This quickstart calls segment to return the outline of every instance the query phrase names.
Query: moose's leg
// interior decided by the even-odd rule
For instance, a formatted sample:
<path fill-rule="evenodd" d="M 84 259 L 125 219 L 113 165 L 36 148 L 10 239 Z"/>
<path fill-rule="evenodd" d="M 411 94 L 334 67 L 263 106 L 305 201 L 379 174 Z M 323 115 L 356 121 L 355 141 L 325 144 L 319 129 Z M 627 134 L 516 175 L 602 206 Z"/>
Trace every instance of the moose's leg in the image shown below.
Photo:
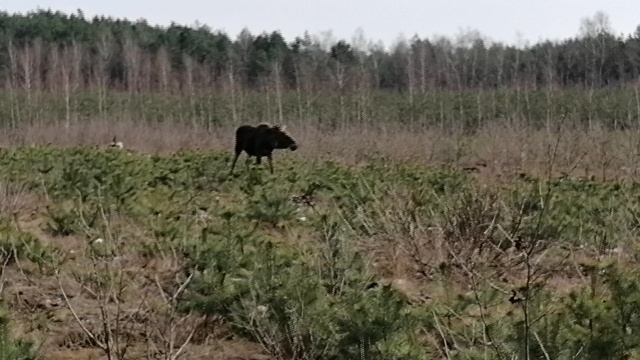
<path fill-rule="evenodd" d="M 274 173 L 272 159 L 272 155 L 270 154 L 268 155 L 267 156 L 268 162 L 271 174 L 273 174 Z"/>
<path fill-rule="evenodd" d="M 231 174 L 232 174 L 241 151 L 240 152 L 236 150 L 234 155 L 234 159 L 233 159 L 231 168 L 230 173 Z"/>
<path fill-rule="evenodd" d="M 261 163 L 261 156 L 256 156 L 256 165 L 260 165 Z"/>
<path fill-rule="evenodd" d="M 236 138 L 234 148 L 234 158 L 232 162 L 231 171 L 230 169 L 230 174 L 232 174 L 235 167 L 238 159 L 242 152 L 243 152 L 244 148 L 243 142 L 238 138 L 238 134 L 236 134 Z"/>

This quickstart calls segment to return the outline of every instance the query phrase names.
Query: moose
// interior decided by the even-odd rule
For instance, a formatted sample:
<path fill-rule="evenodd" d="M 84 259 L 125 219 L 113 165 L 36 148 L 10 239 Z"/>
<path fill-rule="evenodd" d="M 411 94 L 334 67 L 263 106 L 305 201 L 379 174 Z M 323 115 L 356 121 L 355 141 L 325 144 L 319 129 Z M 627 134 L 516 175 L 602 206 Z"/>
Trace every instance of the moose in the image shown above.
<path fill-rule="evenodd" d="M 262 157 L 267 157 L 271 173 L 273 174 L 272 152 L 276 149 L 288 149 L 294 152 L 298 147 L 298 143 L 286 132 L 285 126 L 276 125 L 272 126 L 269 124 L 263 123 L 256 126 L 248 125 L 242 125 L 237 128 L 235 134 L 235 155 L 231 167 L 230 174 L 233 173 L 236 163 L 242 151 L 246 152 L 248 157 L 255 156 L 257 165 L 261 164 Z"/>

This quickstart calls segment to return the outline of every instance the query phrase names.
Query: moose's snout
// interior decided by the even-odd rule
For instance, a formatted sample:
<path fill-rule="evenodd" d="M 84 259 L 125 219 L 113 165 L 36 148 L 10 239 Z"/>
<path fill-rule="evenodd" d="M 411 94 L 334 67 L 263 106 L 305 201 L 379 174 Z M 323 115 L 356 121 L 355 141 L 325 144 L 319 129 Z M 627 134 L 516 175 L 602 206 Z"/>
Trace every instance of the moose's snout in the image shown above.
<path fill-rule="evenodd" d="M 293 144 L 288 148 L 292 151 L 294 151 L 298 149 L 298 145 L 294 143 L 295 144 Z"/>

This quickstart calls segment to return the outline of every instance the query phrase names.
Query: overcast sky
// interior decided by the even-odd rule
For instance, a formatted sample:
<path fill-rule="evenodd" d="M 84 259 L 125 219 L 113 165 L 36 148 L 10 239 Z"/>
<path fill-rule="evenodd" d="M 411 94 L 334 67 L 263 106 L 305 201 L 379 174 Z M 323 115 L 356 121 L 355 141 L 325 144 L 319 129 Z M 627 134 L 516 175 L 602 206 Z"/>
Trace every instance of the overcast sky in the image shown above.
<path fill-rule="evenodd" d="M 598 10 L 608 15 L 614 34 L 632 34 L 640 23 L 640 1 L 636 0 L 436 0 L 228 0 L 156 0 L 51 0 L 47 1 L 27 0 L 0 0 L 0 10 L 11 12 L 26 12 L 37 8 L 59 10 L 69 14 L 81 8 L 87 18 L 102 15 L 133 20 L 143 18 L 153 25 L 168 25 L 173 21 L 182 25 L 193 25 L 196 20 L 216 30 L 222 30 L 233 38 L 245 27 L 255 34 L 277 30 L 289 41 L 304 34 L 305 29 L 312 35 L 319 35 L 331 29 L 334 38 L 351 41 L 357 29 L 361 28 L 367 41 L 381 41 L 388 47 L 401 34 L 408 39 L 417 34 L 420 38 L 439 36 L 454 37 L 469 30 L 476 30 L 489 39 L 512 44 L 563 39 L 578 35 L 582 18 L 592 18 Z"/>

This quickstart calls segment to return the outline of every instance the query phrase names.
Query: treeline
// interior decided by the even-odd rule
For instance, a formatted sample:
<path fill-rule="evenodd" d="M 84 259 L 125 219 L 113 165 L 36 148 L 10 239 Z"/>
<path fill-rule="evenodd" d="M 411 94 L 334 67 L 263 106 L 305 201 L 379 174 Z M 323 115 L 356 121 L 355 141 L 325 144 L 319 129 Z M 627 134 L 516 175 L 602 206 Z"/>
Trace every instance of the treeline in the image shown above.
<path fill-rule="evenodd" d="M 325 90 L 357 91 L 380 89 L 389 89 L 411 93 L 423 93 L 436 89 L 456 90 L 507 87 L 537 89 L 553 86 L 599 87 L 635 82 L 640 74 L 640 26 L 634 34 L 625 36 L 612 34 L 608 29 L 606 15 L 600 14 L 585 20 L 579 36 L 555 43 L 548 41 L 522 47 L 485 42 L 479 34 L 470 33 L 455 40 L 444 38 L 432 40 L 417 37 L 396 43 L 388 50 L 362 38 L 357 41 L 322 39 L 305 34 L 289 43 L 277 32 L 256 35 L 244 30 L 235 40 L 224 33 L 212 31 L 206 26 L 187 27 L 174 24 L 168 27 L 150 26 L 143 19 L 135 22 L 104 17 L 85 18 L 81 12 L 73 14 L 39 10 L 24 14 L 0 13 L 0 84 L 17 88 L 40 90 L 104 88 L 138 91 L 192 92 L 203 90 L 263 89 L 267 87 L 302 91 Z"/>
<path fill-rule="evenodd" d="M 58 123 L 69 125 L 89 119 L 132 119 L 150 122 L 180 121 L 213 128 L 221 124 L 259 121 L 315 124 L 321 128 L 338 129 L 344 125 L 395 125 L 453 127 L 473 130 L 496 119 L 534 126 L 550 126 L 552 119 L 568 119 L 579 125 L 603 124 L 614 127 L 640 127 L 640 26 L 633 35 L 614 35 L 603 12 L 584 20 L 576 37 L 558 42 L 547 41 L 526 46 L 514 46 L 485 41 L 480 34 L 472 32 L 453 38 L 399 40 L 387 49 L 356 34 L 351 41 L 334 39 L 329 35 L 313 36 L 306 33 L 288 43 L 278 32 L 254 34 L 244 30 L 235 39 L 202 25 L 184 26 L 173 24 L 169 27 L 151 26 L 143 20 L 130 21 L 101 17 L 86 19 L 80 11 L 74 14 L 37 10 L 24 15 L 0 13 L 0 100 L 0 126 Z"/>

